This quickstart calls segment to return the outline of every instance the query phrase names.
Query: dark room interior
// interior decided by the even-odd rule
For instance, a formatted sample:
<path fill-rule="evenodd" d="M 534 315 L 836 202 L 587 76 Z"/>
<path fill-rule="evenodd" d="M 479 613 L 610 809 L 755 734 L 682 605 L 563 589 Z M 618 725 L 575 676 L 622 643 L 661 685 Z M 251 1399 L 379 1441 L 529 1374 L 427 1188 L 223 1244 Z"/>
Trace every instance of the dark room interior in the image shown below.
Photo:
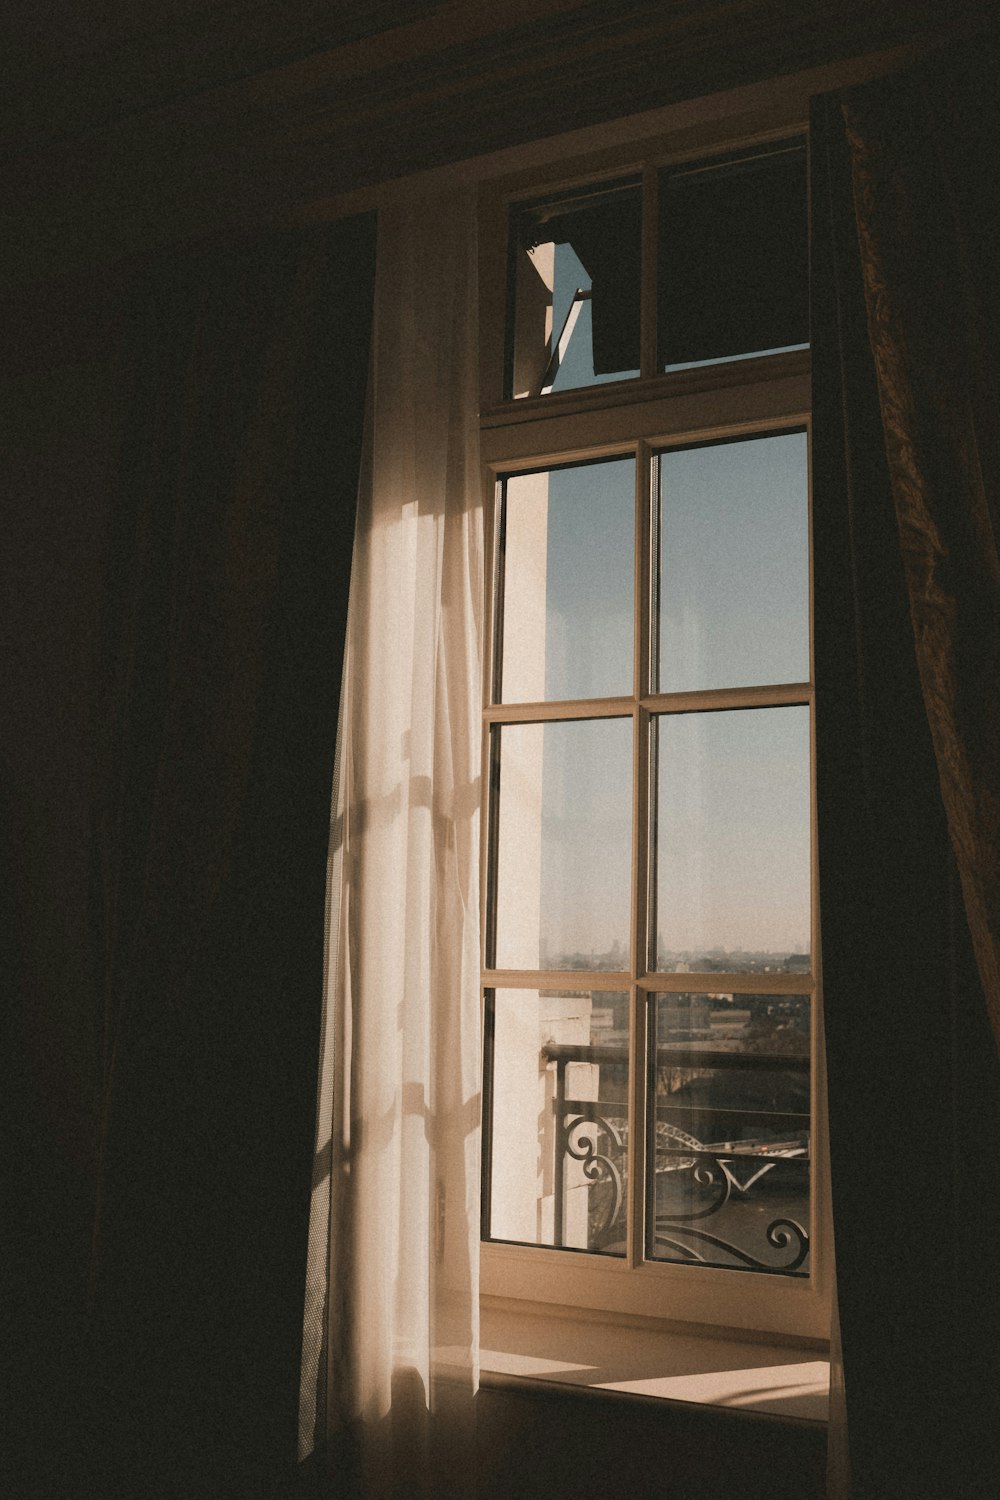
<path fill-rule="evenodd" d="M 135 6 L 7 0 L 2 120 L 3 544 L 0 548 L 2 1103 L 8 1184 L 0 1242 L 10 1387 L 0 1439 L 0 1492 L 14 1500 L 365 1500 L 370 1495 L 737 1500 L 977 1500 L 1000 1494 L 1000 1167 L 1000 283 L 996 247 L 1000 32 L 987 0 L 798 0 L 473 0 L 360 0 L 351 6 L 306 0 L 150 0 Z M 323 989 L 330 804 L 379 258 L 381 188 L 399 179 L 494 155 L 527 172 L 535 144 L 579 130 L 593 143 L 630 115 L 687 109 L 796 76 L 809 103 L 811 394 L 818 817 L 832 1200 L 850 1482 L 829 1475 L 823 1421 L 484 1374 L 475 1402 L 475 1445 L 376 1486 L 335 1427 L 304 1460 L 297 1439 Z"/>

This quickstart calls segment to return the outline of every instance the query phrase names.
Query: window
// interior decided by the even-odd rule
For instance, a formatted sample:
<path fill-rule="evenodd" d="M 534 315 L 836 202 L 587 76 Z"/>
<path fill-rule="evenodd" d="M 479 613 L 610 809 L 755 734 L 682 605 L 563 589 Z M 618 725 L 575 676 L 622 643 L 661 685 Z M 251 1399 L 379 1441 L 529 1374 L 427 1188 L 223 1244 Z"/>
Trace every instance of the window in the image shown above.
<path fill-rule="evenodd" d="M 775 131 L 691 153 L 661 145 L 626 163 L 607 161 L 557 181 L 508 183 L 484 210 L 483 286 L 503 285 L 503 296 L 485 293 L 483 450 L 492 502 L 491 654 L 484 699 L 485 846 L 483 1292 L 626 1313 L 822 1337 L 826 1333 L 825 1236 L 818 1148 L 822 1125 L 812 819 L 805 147 L 801 135 Z"/>

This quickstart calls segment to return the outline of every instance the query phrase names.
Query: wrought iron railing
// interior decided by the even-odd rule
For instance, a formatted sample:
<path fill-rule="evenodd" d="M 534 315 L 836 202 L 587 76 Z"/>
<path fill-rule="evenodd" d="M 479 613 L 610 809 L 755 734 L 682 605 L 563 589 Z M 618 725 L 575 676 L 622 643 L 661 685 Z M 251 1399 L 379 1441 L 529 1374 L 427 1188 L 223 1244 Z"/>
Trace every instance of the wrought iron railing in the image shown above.
<path fill-rule="evenodd" d="M 809 1232 L 791 1212 L 779 1212 L 765 1224 L 767 1201 L 778 1197 L 808 1213 L 810 1138 L 810 1116 L 804 1111 L 670 1103 L 670 1095 L 656 1095 L 651 1114 L 653 1153 L 648 1253 L 653 1257 L 790 1275 L 806 1275 Z M 612 1252 L 625 1241 L 628 1111 L 625 1100 L 573 1098 L 567 1094 L 567 1070 L 573 1062 L 624 1069 L 628 1053 L 623 1045 L 548 1044 L 542 1049 L 545 1060 L 555 1065 L 554 1116 L 554 1244 L 566 1246 L 567 1164 L 576 1161 L 588 1192 L 587 1249 Z M 801 1055 L 738 1052 L 691 1044 L 671 1049 L 666 1067 L 696 1076 L 706 1071 L 737 1070 L 746 1073 L 809 1074 L 809 1058 Z M 743 1214 L 743 1228 L 762 1238 L 756 1249 L 713 1232 L 704 1223 L 714 1219 L 718 1228 L 740 1215 L 723 1211 L 749 1207 L 756 1212 Z M 707 1140 L 694 1133 L 700 1123 Z"/>

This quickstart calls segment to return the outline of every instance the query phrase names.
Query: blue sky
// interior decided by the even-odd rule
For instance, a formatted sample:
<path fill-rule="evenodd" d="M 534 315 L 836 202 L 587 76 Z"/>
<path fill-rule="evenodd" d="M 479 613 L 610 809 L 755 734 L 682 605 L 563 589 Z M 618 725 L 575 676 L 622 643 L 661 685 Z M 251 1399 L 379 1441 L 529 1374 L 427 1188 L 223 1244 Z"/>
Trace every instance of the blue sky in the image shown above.
<path fill-rule="evenodd" d="M 805 433 L 788 433 L 664 453 L 660 460 L 659 691 L 678 691 L 802 681 L 809 678 L 807 460 Z M 712 948 L 806 952 L 809 946 L 809 796 L 808 711 L 803 707 L 668 717 L 660 722 L 657 928 L 669 950 Z M 545 695 L 551 699 L 628 695 L 632 690 L 634 463 L 632 457 L 552 471 L 549 480 L 546 547 L 546 636 L 529 649 L 545 652 Z M 628 938 L 631 811 L 631 724 L 627 721 L 546 725 L 544 736 L 542 839 L 543 921 L 551 953 L 603 952 Z M 518 480 L 508 481 L 508 536 L 518 523 Z M 516 701 L 514 663 L 505 660 L 506 698 Z"/>

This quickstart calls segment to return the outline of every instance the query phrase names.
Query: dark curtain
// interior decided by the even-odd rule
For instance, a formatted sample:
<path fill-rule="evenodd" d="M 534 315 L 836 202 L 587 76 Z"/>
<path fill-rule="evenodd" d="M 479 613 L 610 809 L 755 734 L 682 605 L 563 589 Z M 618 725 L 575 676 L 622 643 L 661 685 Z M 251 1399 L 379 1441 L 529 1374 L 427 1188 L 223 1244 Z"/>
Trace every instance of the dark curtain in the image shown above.
<path fill-rule="evenodd" d="M 101 592 L 105 525 L 121 412 L 115 297 L 93 277 L 83 275 L 4 301 L 0 319 L 5 341 L 0 394 L 0 488 L 3 522 L 0 549 L 0 1136 L 0 1379 L 3 1383 L 3 1433 L 0 1439 L 0 1494 L 44 1499 L 74 1492 L 71 1464 L 88 1434 L 80 1396 L 95 1184 L 97 1013 L 89 907 L 88 873 L 95 743 L 95 621 Z"/>
<path fill-rule="evenodd" d="M 93 1036 L 93 1221 L 85 1253 L 73 1246 L 73 1267 L 89 1261 L 89 1320 L 63 1339 L 65 1368 L 50 1389 L 45 1438 L 59 1447 L 58 1473 L 29 1451 L 12 1494 L 262 1498 L 280 1492 L 294 1461 L 303 1293 L 322 991 L 327 830 L 370 340 L 374 261 L 374 222 L 367 218 L 316 229 L 269 233 L 244 244 L 184 249 L 121 276 L 102 308 L 115 325 L 101 371 L 116 403 L 112 462 L 106 465 L 102 577 L 96 596 L 93 666 L 95 737 L 84 790 L 69 787 L 91 850 L 86 920 L 76 924 L 92 952 L 74 986 L 75 1030 Z M 70 452 L 80 404 L 60 410 Z"/>
<path fill-rule="evenodd" d="M 1000 1073 L 994 1036 L 1000 840 L 1000 594 L 997 558 L 997 265 L 992 233 L 997 194 L 997 45 L 984 36 L 892 78 L 816 101 L 811 125 L 814 490 L 819 853 L 833 1201 L 853 1500 L 995 1495 L 1000 1464 L 1000 1297 L 993 1257 L 1000 1238 Z"/>

